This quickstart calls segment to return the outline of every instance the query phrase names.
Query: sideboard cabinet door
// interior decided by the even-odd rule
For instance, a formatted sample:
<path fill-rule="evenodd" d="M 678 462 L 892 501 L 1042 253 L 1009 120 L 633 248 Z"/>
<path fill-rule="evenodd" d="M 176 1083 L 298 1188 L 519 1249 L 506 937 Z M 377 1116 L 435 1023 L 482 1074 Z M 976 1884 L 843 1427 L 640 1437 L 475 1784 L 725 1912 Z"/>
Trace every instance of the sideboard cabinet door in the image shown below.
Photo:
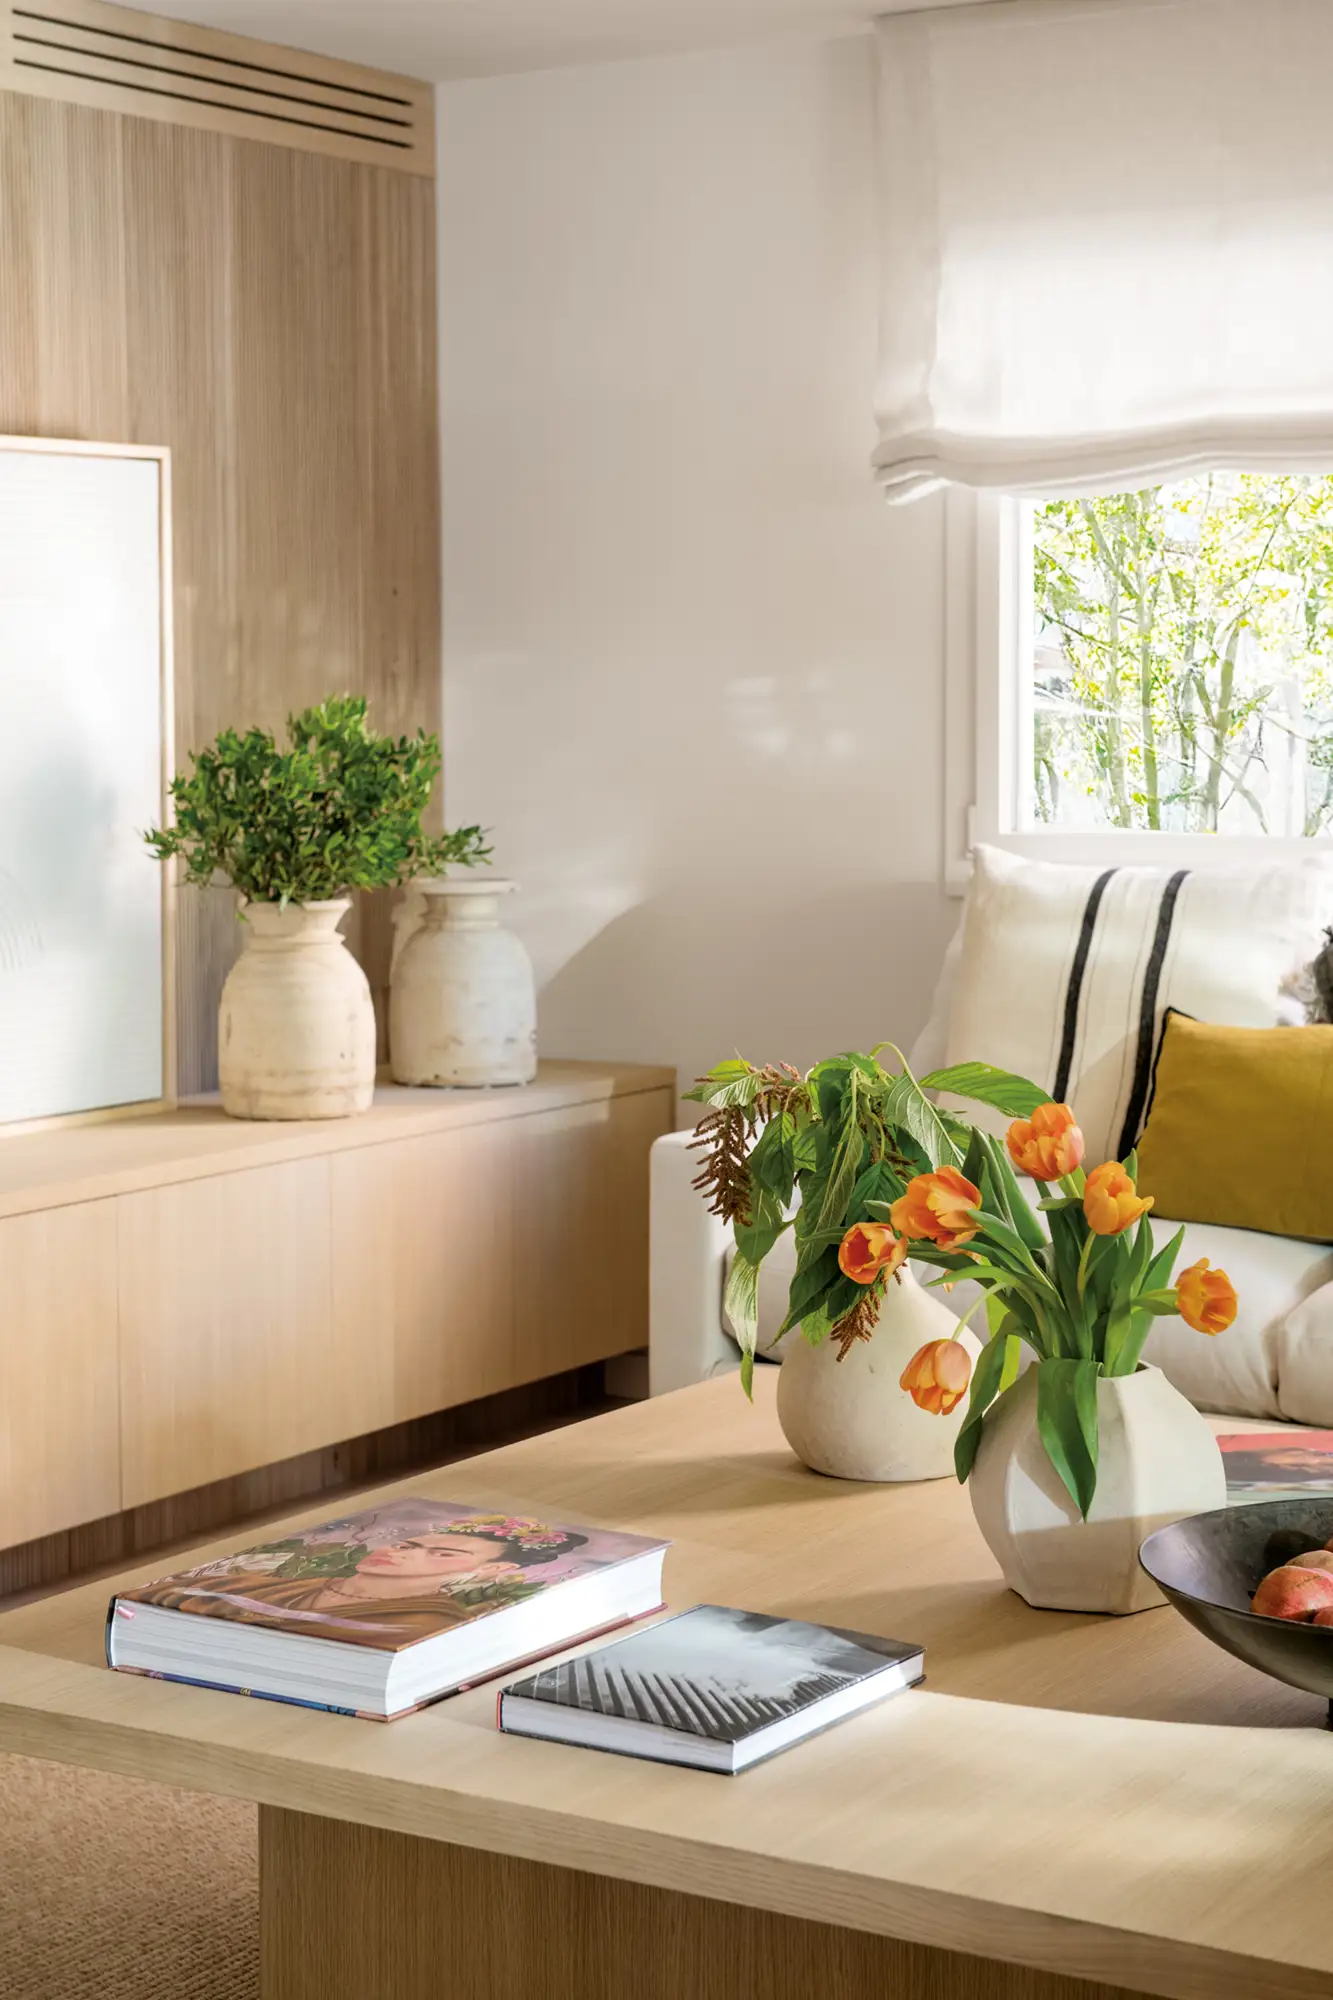
<path fill-rule="evenodd" d="M 381 1356 L 391 1383 L 387 1423 L 418 1417 L 511 1387 L 518 1380 L 513 1349 L 514 1225 L 512 1194 L 513 1127 L 520 1119 L 424 1136 L 403 1143 L 350 1150 L 332 1158 L 334 1307 L 341 1345 L 363 1344 Z"/>
<path fill-rule="evenodd" d="M 380 1426 L 386 1420 L 375 1384 L 375 1358 L 365 1346 L 335 1342 L 331 1307 L 329 1159 L 321 1157 L 166 1186 L 123 1196 L 118 1205 L 120 1286 L 124 1505 L 128 1508 L 301 1453 Z"/>
<path fill-rule="evenodd" d="M 115 1203 L 101 1199 L 0 1220 L 0 1544 L 10 1546 L 117 1512 L 122 1504 L 118 1420 Z"/>
<path fill-rule="evenodd" d="M 390 1359 L 393 1407 L 385 1423 L 413 1418 L 626 1351 L 647 1341 L 648 1156 L 653 1139 L 672 1126 L 673 1093 L 662 1088 L 507 1118 L 397 1144 L 350 1149 L 332 1160 L 334 1311 L 340 1349 L 359 1343 Z"/>

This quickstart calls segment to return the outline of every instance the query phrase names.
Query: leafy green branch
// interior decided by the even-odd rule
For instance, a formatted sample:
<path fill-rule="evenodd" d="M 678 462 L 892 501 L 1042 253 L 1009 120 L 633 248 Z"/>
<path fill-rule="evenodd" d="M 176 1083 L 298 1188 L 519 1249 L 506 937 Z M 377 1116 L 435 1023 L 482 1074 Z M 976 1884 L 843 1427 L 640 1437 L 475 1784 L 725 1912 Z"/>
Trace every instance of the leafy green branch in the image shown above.
<path fill-rule="evenodd" d="M 185 881 L 203 886 L 224 877 L 248 900 L 299 904 L 337 898 L 350 890 L 382 888 L 440 872 L 449 864 L 471 866 L 491 858 L 482 828 L 473 825 L 434 837 L 424 832 L 423 817 L 442 762 L 438 737 L 423 731 L 396 739 L 379 735 L 368 724 L 365 698 L 336 695 L 288 720 L 286 748 L 279 749 L 270 731 L 224 729 L 211 747 L 191 754 L 189 772 L 175 776 L 170 788 L 174 823 L 148 832 L 144 838 L 158 860 L 183 859 Z"/>

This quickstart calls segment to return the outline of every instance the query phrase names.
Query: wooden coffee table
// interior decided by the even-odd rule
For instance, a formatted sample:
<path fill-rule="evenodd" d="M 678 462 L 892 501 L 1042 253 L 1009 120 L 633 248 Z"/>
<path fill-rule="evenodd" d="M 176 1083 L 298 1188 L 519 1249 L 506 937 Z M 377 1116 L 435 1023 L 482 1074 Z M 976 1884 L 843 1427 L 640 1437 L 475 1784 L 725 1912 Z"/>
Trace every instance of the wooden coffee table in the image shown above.
<path fill-rule="evenodd" d="M 673 1536 L 665 1578 L 672 1607 L 711 1600 L 917 1639 L 926 1643 L 928 1683 L 734 1780 L 496 1734 L 493 1691 L 479 1690 L 387 1727 L 110 1673 L 100 1665 L 107 1583 L 79 1588 L 0 1618 L 0 1748 L 258 1801 L 260 1817 L 264 2000 L 870 2000 L 1088 2000 L 1132 1991 L 1197 2000 L 1305 2000 L 1333 1994 L 1333 1933 L 1325 1903 L 1333 1858 L 1333 1747 L 1320 1702 L 1273 1684 L 1208 1645 L 1166 1608 L 1121 1621 L 1032 1611 L 1005 1591 L 953 1482 L 882 1488 L 845 1485 L 807 1474 L 786 1451 L 772 1411 L 773 1372 L 761 1370 L 752 1411 L 731 1378 L 623 1410 L 389 1488 Z M 161 1573 L 160 1558 L 124 1580 Z"/>

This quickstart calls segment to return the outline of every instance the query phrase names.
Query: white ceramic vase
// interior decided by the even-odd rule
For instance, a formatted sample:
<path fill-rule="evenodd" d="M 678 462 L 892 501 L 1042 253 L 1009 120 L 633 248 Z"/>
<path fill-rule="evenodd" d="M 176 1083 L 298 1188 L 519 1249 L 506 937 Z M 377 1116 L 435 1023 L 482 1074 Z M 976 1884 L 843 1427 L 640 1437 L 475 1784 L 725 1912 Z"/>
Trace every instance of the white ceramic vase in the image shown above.
<path fill-rule="evenodd" d="M 957 1318 L 919 1284 L 906 1267 L 895 1282 L 890 1280 L 872 1339 L 855 1343 L 841 1361 L 836 1343 L 826 1337 L 814 1347 L 795 1329 L 784 1337 L 777 1393 L 778 1420 L 793 1451 L 812 1470 L 843 1479 L 882 1482 L 928 1479 L 953 1474 L 953 1446 L 966 1411 L 966 1398 L 946 1417 L 922 1411 L 900 1387 L 900 1376 L 914 1353 L 929 1340 L 950 1338 L 957 1329 Z M 973 1361 L 980 1348 L 966 1328 L 960 1337 Z"/>
<path fill-rule="evenodd" d="M 390 998 L 390 1058 L 393 1077 L 403 1084 L 439 1086 L 517 1085 L 532 1081 L 537 1071 L 535 985 L 530 961 L 521 940 L 499 925 L 500 899 L 516 887 L 513 881 L 479 875 L 412 884 L 422 903 L 418 927 L 407 935 L 394 962 Z"/>
<path fill-rule="evenodd" d="M 351 902 L 345 898 L 301 905 L 254 902 L 243 904 L 242 951 L 224 983 L 219 1014 L 219 1076 L 223 1109 L 232 1117 L 261 1120 L 334 1118 L 366 1111 L 372 1101 L 375 1077 L 376 1029 L 369 984 L 337 927 Z"/>
<path fill-rule="evenodd" d="M 969 1484 L 975 1518 L 1010 1587 L 1034 1607 L 1118 1614 L 1137 1612 L 1166 1601 L 1138 1564 L 1138 1549 L 1148 1533 L 1175 1520 L 1226 1505 L 1223 1462 L 1210 1426 L 1157 1368 L 1142 1365 L 1133 1375 L 1098 1379 L 1098 1474 L 1093 1504 L 1085 1523 L 1046 1454 L 1036 1424 L 1038 1365 L 1032 1365 L 988 1412 Z"/>

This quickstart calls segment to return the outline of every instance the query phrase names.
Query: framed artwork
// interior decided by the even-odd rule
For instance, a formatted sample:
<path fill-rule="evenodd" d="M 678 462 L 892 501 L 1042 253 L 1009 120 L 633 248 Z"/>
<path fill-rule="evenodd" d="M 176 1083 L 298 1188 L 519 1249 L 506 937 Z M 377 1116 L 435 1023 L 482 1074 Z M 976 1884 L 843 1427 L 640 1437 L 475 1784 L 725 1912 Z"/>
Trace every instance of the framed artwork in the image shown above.
<path fill-rule="evenodd" d="M 168 874 L 143 843 L 145 829 L 163 822 L 172 758 L 172 703 L 169 455 L 165 449 L 0 436 L 0 1128 L 170 1104 L 175 1094 L 172 892 Z"/>

